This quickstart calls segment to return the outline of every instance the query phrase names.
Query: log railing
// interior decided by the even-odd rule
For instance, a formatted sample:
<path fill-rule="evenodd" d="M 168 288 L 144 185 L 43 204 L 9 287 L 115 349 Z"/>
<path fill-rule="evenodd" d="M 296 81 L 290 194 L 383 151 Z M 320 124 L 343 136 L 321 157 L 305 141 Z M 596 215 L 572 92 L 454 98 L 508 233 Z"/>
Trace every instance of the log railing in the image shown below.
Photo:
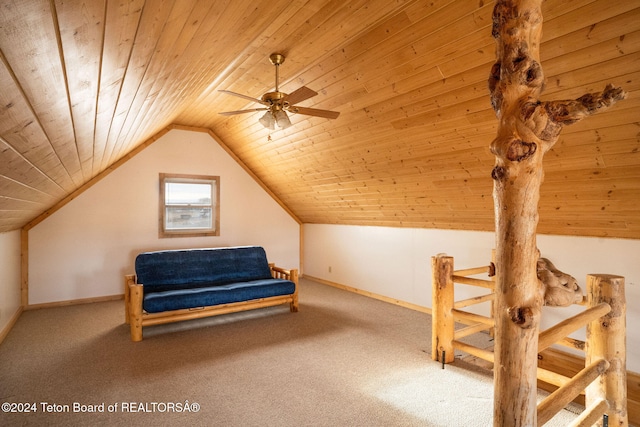
<path fill-rule="evenodd" d="M 537 378 L 559 388 L 538 404 L 537 425 L 541 426 L 580 394 L 586 393 L 586 408 L 574 421 L 572 426 L 589 426 L 602 423 L 618 426 L 628 426 L 626 402 L 626 307 L 624 291 L 624 277 L 598 274 L 587 276 L 587 295 L 580 305 L 586 306 L 585 310 L 540 333 L 538 339 L 538 352 L 555 344 L 585 351 L 585 368 L 572 378 L 541 368 L 537 368 Z M 489 312 L 493 313 L 494 288 L 493 265 L 454 271 L 454 257 L 439 255 L 432 258 L 432 358 L 445 364 L 453 362 L 456 349 L 494 364 L 494 353 L 490 350 L 479 348 L 460 341 L 464 337 L 483 331 L 493 332 L 494 323 L 493 314 L 489 317 L 461 310 L 477 304 L 492 303 Z M 490 293 L 455 302 L 454 293 L 455 284 L 463 284 L 488 289 Z M 583 341 L 567 337 L 572 333 L 586 326 L 587 340 Z M 471 277 L 487 273 L 488 280 Z M 458 329 L 454 328 L 457 322 L 466 326 Z"/>

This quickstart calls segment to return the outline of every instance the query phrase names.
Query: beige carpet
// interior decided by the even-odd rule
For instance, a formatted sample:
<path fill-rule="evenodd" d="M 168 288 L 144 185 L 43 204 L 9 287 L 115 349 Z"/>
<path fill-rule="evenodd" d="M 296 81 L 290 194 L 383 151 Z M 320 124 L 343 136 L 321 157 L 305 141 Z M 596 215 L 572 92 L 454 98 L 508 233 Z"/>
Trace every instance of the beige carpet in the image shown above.
<path fill-rule="evenodd" d="M 131 425 L 284 426 L 490 426 L 493 396 L 491 374 L 460 361 L 443 369 L 430 359 L 430 316 L 303 279 L 301 283 L 300 312 L 291 314 L 285 306 L 182 323 L 145 328 L 143 342 L 131 343 L 127 326 L 123 325 L 123 301 L 26 311 L 0 347 L 0 403 L 10 403 L 9 410 L 36 409 L 32 413 L 0 412 L 0 425 L 67 425 Z M 563 426 L 576 416 L 565 410 L 547 425 Z M 76 412 L 91 409 L 99 412 Z"/>

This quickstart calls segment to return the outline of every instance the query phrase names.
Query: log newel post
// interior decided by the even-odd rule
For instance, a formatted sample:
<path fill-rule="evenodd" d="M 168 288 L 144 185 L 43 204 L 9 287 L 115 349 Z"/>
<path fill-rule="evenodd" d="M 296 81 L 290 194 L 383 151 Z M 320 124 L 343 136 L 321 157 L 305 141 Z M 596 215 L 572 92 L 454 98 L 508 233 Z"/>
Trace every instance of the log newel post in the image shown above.
<path fill-rule="evenodd" d="M 496 238 L 495 364 L 494 371 L 494 426 L 536 426 L 536 376 L 538 335 L 541 309 L 544 299 L 544 288 L 537 278 L 536 265 L 539 255 L 536 244 L 537 212 L 541 186 L 544 175 L 542 163 L 543 155 L 554 146 L 563 127 L 609 107 L 626 96 L 622 89 L 609 85 L 600 93 L 587 94 L 575 100 L 541 101 L 540 96 L 544 88 L 544 78 L 539 52 L 542 29 L 541 0 L 496 0 L 493 15 L 492 34 L 496 41 L 496 62 L 491 69 L 488 82 L 491 103 L 499 122 L 497 136 L 491 144 L 491 150 L 496 159 L 492 172 Z"/>
<path fill-rule="evenodd" d="M 599 359 L 604 359 L 610 361 L 610 368 L 586 389 L 586 406 L 601 399 L 608 401 L 609 409 L 606 414 L 609 426 L 628 426 L 626 383 L 626 303 L 624 285 L 624 277 L 604 274 L 589 274 L 587 278 L 587 299 L 589 308 L 604 302 L 611 306 L 611 311 L 604 316 L 587 324 L 586 357 L 586 364 Z M 603 426 L 604 422 L 602 419 L 596 426 Z"/>
<path fill-rule="evenodd" d="M 439 255 L 432 258 L 431 262 L 432 270 L 432 320 L 434 323 L 432 330 L 432 359 L 443 363 L 449 363 L 453 362 L 455 357 L 453 348 L 454 330 L 454 321 L 452 311 L 454 302 L 453 263 L 453 258 L 445 255 Z"/>

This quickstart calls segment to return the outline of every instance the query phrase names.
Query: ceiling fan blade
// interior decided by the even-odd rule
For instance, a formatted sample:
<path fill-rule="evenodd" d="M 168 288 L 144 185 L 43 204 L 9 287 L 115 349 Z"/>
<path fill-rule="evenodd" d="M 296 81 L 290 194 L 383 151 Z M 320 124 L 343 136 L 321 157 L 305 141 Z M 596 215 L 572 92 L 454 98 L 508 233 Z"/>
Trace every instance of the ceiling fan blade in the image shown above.
<path fill-rule="evenodd" d="M 257 112 L 258 111 L 264 111 L 269 110 L 266 108 L 254 108 L 256 109 L 240 110 L 224 112 L 220 112 L 217 114 L 228 116 L 240 114 Z"/>
<path fill-rule="evenodd" d="M 245 95 L 230 91 L 226 90 L 217 90 L 220 92 L 224 93 L 238 97 L 255 102 L 265 105 L 268 105 L 268 103 L 259 99 L 255 98 Z"/>
<path fill-rule="evenodd" d="M 316 96 L 318 93 L 309 88 L 304 85 L 293 92 L 287 95 L 283 100 L 286 101 L 293 105 L 310 98 Z"/>
<path fill-rule="evenodd" d="M 291 106 L 288 111 L 292 113 L 296 113 L 306 115 L 321 117 L 330 119 L 334 119 L 338 117 L 340 113 L 335 111 L 324 110 L 304 107 Z"/>

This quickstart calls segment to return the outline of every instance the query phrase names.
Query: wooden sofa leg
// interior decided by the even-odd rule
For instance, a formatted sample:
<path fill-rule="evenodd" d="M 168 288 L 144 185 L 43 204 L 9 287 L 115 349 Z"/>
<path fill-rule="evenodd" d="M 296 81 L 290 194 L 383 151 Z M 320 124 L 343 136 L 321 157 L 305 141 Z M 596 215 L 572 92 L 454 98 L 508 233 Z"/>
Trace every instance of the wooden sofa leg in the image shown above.
<path fill-rule="evenodd" d="M 136 342 L 141 341 L 143 337 L 142 330 L 142 311 L 143 289 L 143 285 L 131 284 L 129 286 L 129 310 L 130 318 L 129 320 L 131 336 L 132 341 Z"/>
<path fill-rule="evenodd" d="M 124 286 L 124 292 L 125 314 L 125 323 L 128 324 L 130 323 L 130 315 L 129 311 L 130 305 L 130 296 L 129 285 L 135 284 L 135 275 L 125 275 Z"/>
<path fill-rule="evenodd" d="M 295 285 L 295 290 L 292 296 L 293 297 L 292 301 L 290 305 L 290 312 L 298 312 L 298 302 L 299 280 L 298 271 L 297 269 L 293 269 L 291 270 L 290 271 L 290 275 L 289 280 L 291 280 Z"/>

